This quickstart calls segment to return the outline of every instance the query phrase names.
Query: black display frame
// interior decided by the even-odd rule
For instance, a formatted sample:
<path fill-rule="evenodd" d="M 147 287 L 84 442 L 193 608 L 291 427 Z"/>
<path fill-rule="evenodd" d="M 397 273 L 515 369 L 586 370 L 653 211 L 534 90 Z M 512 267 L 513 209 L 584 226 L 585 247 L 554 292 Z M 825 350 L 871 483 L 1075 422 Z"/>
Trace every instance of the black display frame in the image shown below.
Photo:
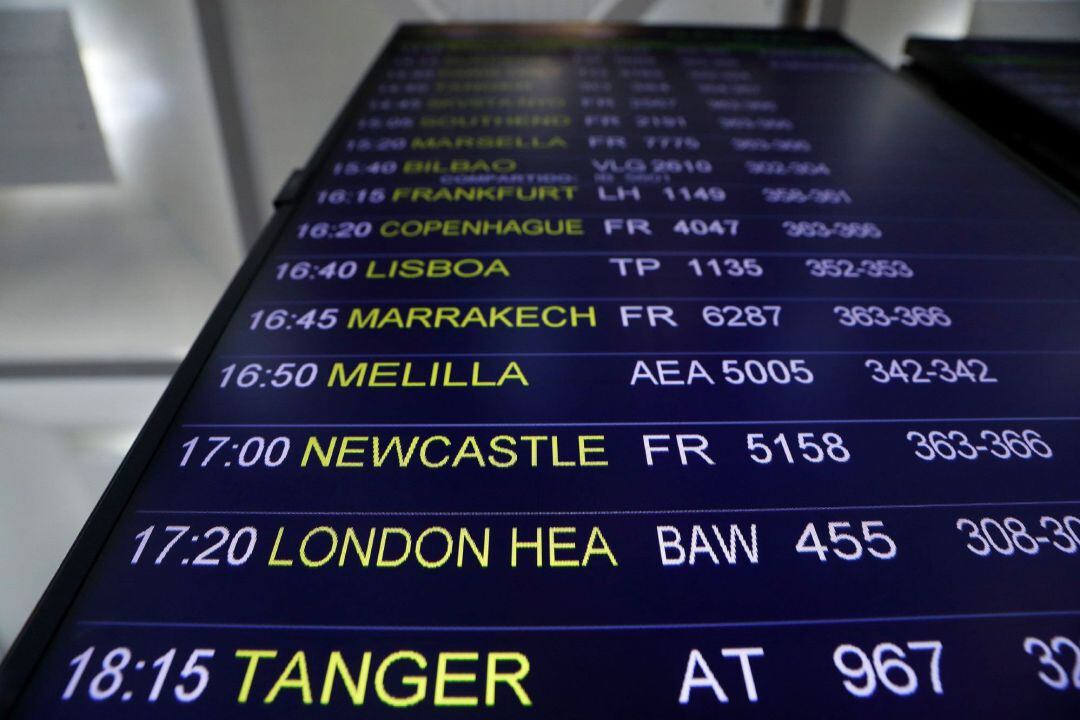
<path fill-rule="evenodd" d="M 904 52 L 912 62 L 904 68 L 905 73 L 1009 149 L 1034 165 L 1042 173 L 1075 193 L 1080 193 L 1080 129 L 1047 111 L 1037 103 L 970 67 L 961 57 L 970 40 L 945 40 L 912 36 L 905 42 Z M 1040 43 L 999 38 L 978 38 L 977 43 L 1025 45 L 1060 45 L 1064 43 Z"/>
<path fill-rule="evenodd" d="M 303 168 L 293 171 L 273 201 L 275 209 L 162 394 L 35 607 L 0 664 L 0 716 L 13 709 L 61 625 L 174 420 L 251 285 L 285 228 L 297 212 L 299 200 L 315 179 L 317 172 L 346 130 L 354 111 L 368 96 L 379 75 L 391 62 L 393 48 L 412 34 L 438 28 L 462 32 L 481 29 L 502 34 L 572 31 L 601 27 L 594 23 L 554 23 L 532 24 L 496 23 L 453 23 L 441 24 L 401 23 L 381 47 L 376 58 L 351 93 Z M 759 27 L 641 25 L 606 23 L 601 26 L 621 39 L 645 32 L 697 31 L 802 36 L 837 39 L 914 90 L 981 137 L 992 147 L 1080 207 L 1079 197 L 916 80 L 895 71 L 838 31 Z"/>

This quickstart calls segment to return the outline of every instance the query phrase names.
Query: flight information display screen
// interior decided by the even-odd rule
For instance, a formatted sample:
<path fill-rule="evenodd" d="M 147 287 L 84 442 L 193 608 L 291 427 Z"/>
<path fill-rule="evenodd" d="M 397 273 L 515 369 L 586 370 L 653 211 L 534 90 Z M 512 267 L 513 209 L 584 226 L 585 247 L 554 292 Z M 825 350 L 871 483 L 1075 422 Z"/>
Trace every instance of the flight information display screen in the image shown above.
<path fill-rule="evenodd" d="M 6 667 L 14 718 L 261 717 L 587 718 L 770 717 L 1073 717 L 1080 715 L 1080 219 L 1078 207 L 919 90 L 833 34 L 602 26 L 411 26 L 400 29 L 296 183 L 121 471 L 84 536 Z"/>

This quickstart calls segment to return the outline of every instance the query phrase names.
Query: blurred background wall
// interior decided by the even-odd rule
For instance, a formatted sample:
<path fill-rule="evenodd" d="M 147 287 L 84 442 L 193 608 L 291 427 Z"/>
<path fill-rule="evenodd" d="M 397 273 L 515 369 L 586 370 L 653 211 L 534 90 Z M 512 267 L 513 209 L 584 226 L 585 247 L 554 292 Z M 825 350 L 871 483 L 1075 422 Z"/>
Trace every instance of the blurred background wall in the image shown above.
<path fill-rule="evenodd" d="M 840 29 L 890 65 L 900 63 L 902 42 L 909 34 L 1080 39 L 1080 2 L 961 0 L 325 0 L 0 0 L 0 655 L 12 640 L 218 297 L 271 212 L 271 200 L 291 169 L 303 164 L 342 103 L 398 23 L 409 21 L 611 21 L 648 23 L 818 27 Z"/>

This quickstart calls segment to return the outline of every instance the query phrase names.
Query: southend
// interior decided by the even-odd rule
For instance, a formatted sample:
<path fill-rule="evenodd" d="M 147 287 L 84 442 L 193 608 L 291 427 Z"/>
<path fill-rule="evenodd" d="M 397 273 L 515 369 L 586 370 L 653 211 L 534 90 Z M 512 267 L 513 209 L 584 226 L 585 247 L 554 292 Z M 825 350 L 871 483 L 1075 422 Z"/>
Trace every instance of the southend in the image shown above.
<path fill-rule="evenodd" d="M 440 219 L 388 220 L 381 223 L 379 227 L 380 236 L 386 238 L 404 237 L 409 238 L 437 235 L 444 237 L 494 236 L 498 237 L 521 236 L 530 237 L 553 236 L 584 236 L 583 220 L 579 218 L 527 218 L 487 219 Z"/>
<path fill-rule="evenodd" d="M 357 306 L 351 310 L 346 328 L 352 330 L 411 329 L 415 328 L 432 329 L 495 329 L 506 328 L 515 329 L 580 327 L 597 327 L 596 308 L 590 305 L 585 307 L 553 305 L 508 305 L 503 307 L 489 306 L 411 306 L 404 308 L 396 306 L 376 306 L 366 309 Z"/>
<path fill-rule="evenodd" d="M 573 200 L 577 190 L 575 185 L 550 185 L 528 186 L 505 185 L 501 186 L 435 187 L 400 187 L 393 189 L 392 202 L 499 202 L 508 200 L 526 202 L 551 201 L 566 201 Z"/>
<path fill-rule="evenodd" d="M 516 435 L 500 434 L 487 437 L 472 435 L 455 438 L 440 434 L 426 435 L 349 435 L 309 436 L 300 466 L 317 465 L 322 467 L 349 468 L 373 467 L 377 469 L 386 466 L 404 468 L 419 466 L 429 469 L 468 467 L 507 469 L 524 463 L 531 467 L 573 468 L 606 467 L 604 435 L 576 435 L 569 437 L 536 434 Z"/>
<path fill-rule="evenodd" d="M 482 128 L 505 127 L 568 127 L 572 123 L 570 116 L 562 114 L 518 114 L 508 115 L 475 114 L 471 115 L 453 115 L 423 116 L 419 118 L 419 127 L 424 128 Z"/>
<path fill-rule="evenodd" d="M 456 150 L 460 149 L 477 150 L 503 149 L 524 150 L 537 149 L 535 150 L 563 149 L 567 147 L 567 140 L 558 136 L 542 137 L 534 135 L 529 136 L 515 135 L 476 135 L 462 136 L 421 136 L 413 137 L 409 147 L 414 150 Z"/>

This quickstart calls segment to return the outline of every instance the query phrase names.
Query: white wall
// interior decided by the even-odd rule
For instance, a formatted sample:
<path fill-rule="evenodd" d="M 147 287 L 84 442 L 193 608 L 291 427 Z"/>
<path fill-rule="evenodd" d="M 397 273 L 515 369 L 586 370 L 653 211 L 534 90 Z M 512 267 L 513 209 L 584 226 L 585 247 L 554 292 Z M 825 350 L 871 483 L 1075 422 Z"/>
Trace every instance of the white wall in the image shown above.
<path fill-rule="evenodd" d="M 718 24 L 729 25 L 774 26 L 781 22 L 785 4 L 779 0 L 657 0 L 642 18 L 642 22 L 656 24 Z"/>
<path fill-rule="evenodd" d="M 975 5 L 970 31 L 971 37 L 1030 39 L 1080 41 L 1080 3 L 1075 0 L 1062 1 L 1042 0 L 979 0 Z"/>
<path fill-rule="evenodd" d="M 316 2 L 297 2 L 293 0 L 223 0 L 243 126 L 249 143 L 248 154 L 252 160 L 257 210 L 268 218 L 273 198 L 292 170 L 304 164 L 353 89 L 393 31 L 400 18 L 424 19 L 412 2 L 395 2 L 401 13 L 387 12 L 387 3 L 359 2 L 352 0 L 320 0 Z"/>
<path fill-rule="evenodd" d="M 898 66 L 903 58 L 902 49 L 907 36 L 918 35 L 943 38 L 960 38 L 966 34 L 974 4 L 973 0 L 847 0 L 841 30 L 851 39 L 890 65 Z"/>
<path fill-rule="evenodd" d="M 0 458 L 4 459 L 0 473 L 0 658 L 13 640 L 55 572 L 165 385 L 165 378 L 134 379 L 28 380 L 0 380 Z"/>
<path fill-rule="evenodd" d="M 41 185 L 0 187 L 0 360 L 39 358 L 176 357 L 184 353 L 241 258 L 238 230 L 225 175 L 224 162 L 192 5 L 187 2 L 145 2 L 141 0 L 1 1 L 2 8 L 69 7 L 87 81 L 116 179 L 114 183 Z"/>

